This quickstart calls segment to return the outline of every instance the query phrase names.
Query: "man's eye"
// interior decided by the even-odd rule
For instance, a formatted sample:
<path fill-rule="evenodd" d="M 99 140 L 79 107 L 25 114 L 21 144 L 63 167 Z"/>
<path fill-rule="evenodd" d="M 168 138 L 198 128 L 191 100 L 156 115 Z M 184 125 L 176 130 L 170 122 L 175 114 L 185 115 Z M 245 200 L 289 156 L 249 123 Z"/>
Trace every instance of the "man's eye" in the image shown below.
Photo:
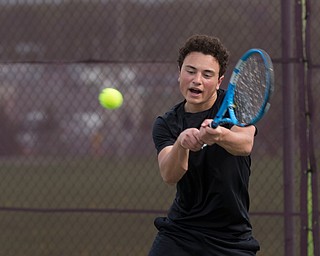
<path fill-rule="evenodd" d="M 212 75 L 210 74 L 204 74 L 204 77 L 208 79 L 212 77 Z"/>

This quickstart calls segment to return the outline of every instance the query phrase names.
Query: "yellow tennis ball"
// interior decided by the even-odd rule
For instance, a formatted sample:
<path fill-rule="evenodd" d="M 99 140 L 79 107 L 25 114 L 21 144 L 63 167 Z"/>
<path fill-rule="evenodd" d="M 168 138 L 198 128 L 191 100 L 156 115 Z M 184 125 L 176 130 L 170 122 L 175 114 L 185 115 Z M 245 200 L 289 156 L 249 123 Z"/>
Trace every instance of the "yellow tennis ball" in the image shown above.
<path fill-rule="evenodd" d="M 123 97 L 121 93 L 121 92 L 116 89 L 112 88 L 106 88 L 102 90 L 99 95 L 99 101 L 101 105 L 105 108 L 110 109 L 116 109 L 120 107 L 122 105 L 123 101 Z"/>

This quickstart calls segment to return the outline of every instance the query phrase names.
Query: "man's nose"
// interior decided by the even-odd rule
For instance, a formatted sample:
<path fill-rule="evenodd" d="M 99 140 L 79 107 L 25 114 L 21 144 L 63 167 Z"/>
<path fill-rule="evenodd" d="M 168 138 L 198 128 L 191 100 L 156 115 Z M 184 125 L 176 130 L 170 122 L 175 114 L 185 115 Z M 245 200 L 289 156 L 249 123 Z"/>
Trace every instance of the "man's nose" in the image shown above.
<path fill-rule="evenodd" d="M 199 72 L 197 72 L 194 77 L 193 82 L 196 84 L 201 84 L 201 73 Z"/>

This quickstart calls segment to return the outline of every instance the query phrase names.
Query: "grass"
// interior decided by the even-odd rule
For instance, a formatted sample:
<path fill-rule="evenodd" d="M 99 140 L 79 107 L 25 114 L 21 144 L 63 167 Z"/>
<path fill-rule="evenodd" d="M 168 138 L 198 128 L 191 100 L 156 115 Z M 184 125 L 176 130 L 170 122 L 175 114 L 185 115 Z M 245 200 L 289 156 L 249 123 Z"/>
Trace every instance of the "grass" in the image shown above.
<path fill-rule="evenodd" d="M 38 256 L 64 255 L 71 256 L 114 255 L 146 255 L 150 247 L 156 232 L 153 223 L 155 216 L 164 215 L 171 204 L 176 188 L 165 185 L 161 180 L 155 158 L 143 156 L 134 159 L 96 158 L 51 158 L 17 159 L 1 162 L 0 208 L 0 228 L 3 234 L 0 238 L 0 255 L 13 256 Z M 262 248 L 260 255 L 283 255 L 283 217 L 274 213 L 281 213 L 282 207 L 282 172 L 279 162 L 266 159 L 262 161 L 254 161 L 252 177 L 250 186 L 251 196 L 251 210 L 255 236 L 261 242 Z"/>
<path fill-rule="evenodd" d="M 33 255 L 78 255 L 145 255 L 150 247 L 155 233 L 153 219 L 167 209 L 173 197 L 173 189 L 166 186 L 161 182 L 155 163 L 139 161 L 121 161 L 109 159 L 89 159 L 71 159 L 60 161 L 53 159 L 36 159 L 26 162 L 9 162 L 1 164 L 1 188 L 0 199 L 2 210 L 0 214 L 1 221 L 0 226 L 3 235 L 0 239 L 0 255 L 12 256 Z"/>

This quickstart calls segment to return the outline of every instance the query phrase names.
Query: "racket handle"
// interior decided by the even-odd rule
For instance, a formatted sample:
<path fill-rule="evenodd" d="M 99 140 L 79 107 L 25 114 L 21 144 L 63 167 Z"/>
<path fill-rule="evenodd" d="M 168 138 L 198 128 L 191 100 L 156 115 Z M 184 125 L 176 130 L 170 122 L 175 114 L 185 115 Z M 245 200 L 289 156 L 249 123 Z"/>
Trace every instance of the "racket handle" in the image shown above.
<path fill-rule="evenodd" d="M 215 127 L 216 129 L 218 125 L 219 124 L 214 121 L 212 121 L 208 126 L 211 128 L 215 129 Z M 207 146 L 209 145 L 205 144 L 200 148 L 202 149 L 206 147 Z"/>
<path fill-rule="evenodd" d="M 216 126 L 220 125 L 214 121 L 212 121 L 209 125 L 209 127 L 214 129 L 218 127 Z"/>

